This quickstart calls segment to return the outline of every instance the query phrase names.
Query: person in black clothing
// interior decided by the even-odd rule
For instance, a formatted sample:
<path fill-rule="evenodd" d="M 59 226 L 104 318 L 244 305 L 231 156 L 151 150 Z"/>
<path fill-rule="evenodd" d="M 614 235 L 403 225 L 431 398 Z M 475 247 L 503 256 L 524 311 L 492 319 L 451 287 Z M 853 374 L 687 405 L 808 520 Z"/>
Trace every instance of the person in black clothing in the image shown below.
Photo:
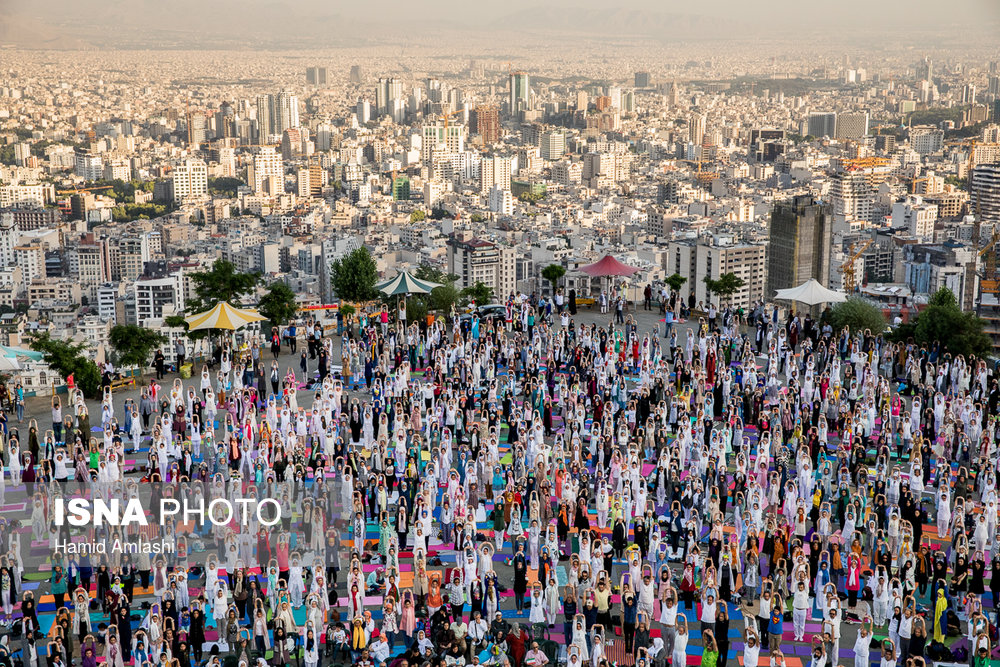
<path fill-rule="evenodd" d="M 723 665 L 728 664 L 728 654 L 730 641 L 728 636 L 730 621 L 727 605 L 725 601 L 720 599 L 718 603 L 715 627 L 715 634 L 719 655 L 719 664 Z"/>
<path fill-rule="evenodd" d="M 119 608 L 114 620 L 118 630 L 119 638 L 119 642 L 123 651 L 123 661 L 127 664 L 132 660 L 132 629 L 129 608 L 126 606 Z"/>
<path fill-rule="evenodd" d="M 522 542 L 518 544 L 517 551 L 513 559 L 514 577 L 514 582 L 515 604 L 518 615 L 522 615 L 524 606 L 524 598 L 527 588 L 527 563 L 524 551 L 524 544 Z"/>
<path fill-rule="evenodd" d="M 324 380 L 329 373 L 329 358 L 325 348 L 321 348 L 319 352 L 318 370 L 320 383 Z M 345 368 L 343 372 L 349 372 Z"/>
<path fill-rule="evenodd" d="M 641 519 L 637 519 L 633 530 L 634 534 L 634 542 L 639 547 L 641 559 L 645 561 L 648 549 L 649 539 L 648 529 L 645 521 Z"/>
<path fill-rule="evenodd" d="M 993 555 L 991 563 L 991 581 L 994 580 L 1000 582 L 1000 552 Z M 993 607 L 996 609 L 1000 609 L 1000 586 L 991 586 L 991 592 L 993 603 Z"/>
<path fill-rule="evenodd" d="M 202 657 L 203 651 L 202 647 L 205 642 L 205 616 L 203 612 L 199 607 L 195 607 L 190 614 L 190 626 L 188 635 L 194 655 L 195 662 L 200 664 Z"/>
<path fill-rule="evenodd" d="M 614 552 L 615 559 L 620 559 L 624 556 L 624 551 L 627 545 L 628 527 L 620 516 L 616 521 L 613 528 L 612 544 Z"/>
<path fill-rule="evenodd" d="M 157 379 L 163 379 L 164 375 L 165 362 L 165 358 L 163 353 L 161 349 L 158 349 L 154 356 L 154 360 L 153 364 L 156 370 L 156 375 Z"/>
<path fill-rule="evenodd" d="M 501 611 L 496 611 L 495 618 L 491 623 L 489 632 L 494 641 L 501 641 L 506 638 L 510 631 L 510 625 L 507 621 L 503 619 Z"/>

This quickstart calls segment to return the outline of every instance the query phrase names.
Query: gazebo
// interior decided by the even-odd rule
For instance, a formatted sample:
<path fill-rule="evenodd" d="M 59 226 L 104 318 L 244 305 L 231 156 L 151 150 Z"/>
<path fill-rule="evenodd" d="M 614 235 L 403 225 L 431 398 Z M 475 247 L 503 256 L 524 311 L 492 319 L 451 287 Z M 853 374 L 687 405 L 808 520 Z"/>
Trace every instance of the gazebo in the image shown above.
<path fill-rule="evenodd" d="M 376 285 L 376 289 L 389 296 L 395 295 L 422 294 L 430 293 L 434 288 L 442 286 L 441 284 L 416 278 L 410 273 L 404 271 L 399 273 L 394 277 Z"/>
<path fill-rule="evenodd" d="M 185 318 L 190 332 L 205 329 L 214 329 L 235 330 L 243 327 L 248 324 L 266 319 L 255 310 L 237 308 L 225 302 L 220 302 L 210 310 L 189 316 Z"/>
<path fill-rule="evenodd" d="M 640 271 L 639 268 L 626 265 L 610 255 L 605 255 L 603 258 L 591 264 L 580 267 L 581 271 L 592 277 L 629 277 Z"/>

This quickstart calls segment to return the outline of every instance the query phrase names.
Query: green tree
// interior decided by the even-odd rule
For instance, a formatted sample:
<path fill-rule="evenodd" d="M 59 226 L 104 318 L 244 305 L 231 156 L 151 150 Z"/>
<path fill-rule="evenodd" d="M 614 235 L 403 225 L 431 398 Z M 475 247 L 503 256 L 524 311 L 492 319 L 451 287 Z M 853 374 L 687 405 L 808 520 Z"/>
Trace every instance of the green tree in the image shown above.
<path fill-rule="evenodd" d="M 116 354 L 117 364 L 126 367 L 137 367 L 141 369 L 146 367 L 154 351 L 168 339 L 158 331 L 134 325 L 116 325 L 109 332 L 109 343 Z"/>
<path fill-rule="evenodd" d="M 47 332 L 36 336 L 31 340 L 29 345 L 31 349 L 42 353 L 45 362 L 65 379 L 72 375 L 76 384 L 87 397 L 98 398 L 101 391 L 100 383 L 101 375 L 95 363 L 81 353 L 89 346 L 81 343 L 76 344 L 51 338 Z"/>
<path fill-rule="evenodd" d="M 829 321 L 835 332 L 841 332 L 845 327 L 849 327 L 851 332 L 859 332 L 869 329 L 876 335 L 884 331 L 887 323 L 881 309 L 865 299 L 857 297 L 850 297 L 846 301 L 834 305 L 829 311 Z"/>
<path fill-rule="evenodd" d="M 429 310 L 428 295 L 412 295 L 406 298 L 406 307 L 407 323 L 419 322 L 425 320 Z"/>
<path fill-rule="evenodd" d="M 713 279 L 708 276 L 703 277 L 703 281 L 707 289 L 710 293 L 722 298 L 727 299 L 742 288 L 746 282 L 731 272 L 720 275 L 719 279 Z"/>
<path fill-rule="evenodd" d="M 416 209 L 410 213 L 410 222 L 420 222 L 426 220 L 426 212 L 420 209 Z"/>
<path fill-rule="evenodd" d="M 675 292 L 679 292 L 682 286 L 687 282 L 687 278 L 677 273 L 675 273 L 665 278 L 665 283 Z"/>
<path fill-rule="evenodd" d="M 542 276 L 551 283 L 553 292 L 553 293 L 557 290 L 558 281 L 566 274 L 566 269 L 562 265 L 556 264 L 551 264 L 542 269 Z"/>
<path fill-rule="evenodd" d="M 414 277 L 421 280 L 439 283 L 443 285 L 447 283 L 456 281 L 459 277 L 455 274 L 449 274 L 438 268 L 428 263 L 421 263 L 414 272 Z"/>
<path fill-rule="evenodd" d="M 258 304 L 258 311 L 274 325 L 279 326 L 285 324 L 294 318 L 298 312 L 298 306 L 295 293 L 284 281 L 276 281 L 269 286 L 267 292 L 261 298 Z"/>
<path fill-rule="evenodd" d="M 428 296 L 428 307 L 433 310 L 443 313 L 447 313 L 451 311 L 452 306 L 458 303 L 461 298 L 461 293 L 455 286 L 453 282 L 447 282 L 440 287 L 433 289 Z"/>
<path fill-rule="evenodd" d="M 221 302 L 226 302 L 232 305 L 237 306 L 254 291 L 260 281 L 260 273 L 245 273 L 237 271 L 235 265 L 225 260 L 217 259 L 209 270 L 191 273 L 191 278 L 193 285 L 194 298 L 189 302 L 187 310 L 190 314 L 210 309 Z"/>
<path fill-rule="evenodd" d="M 464 305 L 473 302 L 478 306 L 488 304 L 492 300 L 493 294 L 493 289 L 481 282 L 477 280 L 474 285 L 468 288 L 462 290 L 461 295 Z"/>
<path fill-rule="evenodd" d="M 429 310 L 446 313 L 450 311 L 453 305 L 457 303 L 461 296 L 459 291 L 453 283 L 458 279 L 458 275 L 445 273 L 442 269 L 423 262 L 414 272 L 414 277 L 423 280 L 440 283 L 440 287 L 434 288 L 426 297 L 425 302 Z M 413 322 L 420 318 L 411 315 L 409 308 L 411 303 L 408 299 L 408 319 Z"/>
<path fill-rule="evenodd" d="M 189 315 L 207 311 L 223 301 L 239 307 L 245 298 L 255 290 L 260 281 L 260 273 L 240 273 L 231 262 L 219 259 L 215 261 L 209 270 L 192 273 L 193 295 L 186 305 L 185 313 Z M 164 323 L 168 326 L 186 328 L 186 323 L 182 314 L 165 317 Z M 192 340 L 202 339 L 211 334 L 209 330 L 187 331 L 186 336 Z"/>
<path fill-rule="evenodd" d="M 376 264 L 367 247 L 362 246 L 332 263 L 330 269 L 332 286 L 337 295 L 343 300 L 361 302 L 375 298 L 376 294 L 374 287 L 378 278 Z"/>
<path fill-rule="evenodd" d="M 536 203 L 544 199 L 546 194 L 542 192 L 533 192 L 528 191 L 521 193 L 518 197 L 518 199 L 523 202 L 530 203 Z"/>
<path fill-rule="evenodd" d="M 171 206 L 150 203 L 145 204 L 126 203 L 112 208 L 112 217 L 115 222 L 128 222 L 143 219 L 150 219 L 163 216 L 171 210 Z"/>
<path fill-rule="evenodd" d="M 478 213 L 473 213 L 470 217 L 470 221 L 474 223 L 483 222 L 486 218 L 482 214 Z"/>
<path fill-rule="evenodd" d="M 208 179 L 208 190 L 210 194 L 231 198 L 236 197 L 239 187 L 247 184 L 242 179 L 230 177 L 215 177 Z"/>
<path fill-rule="evenodd" d="M 985 357 L 991 352 L 991 342 L 988 335 L 984 333 L 984 321 L 973 312 L 963 312 L 954 294 L 948 288 L 941 288 L 931 298 L 926 308 L 918 314 L 914 322 L 896 328 L 892 336 L 894 340 L 905 341 L 912 337 L 918 345 L 927 346 L 937 342 L 948 352 L 954 355 Z"/>

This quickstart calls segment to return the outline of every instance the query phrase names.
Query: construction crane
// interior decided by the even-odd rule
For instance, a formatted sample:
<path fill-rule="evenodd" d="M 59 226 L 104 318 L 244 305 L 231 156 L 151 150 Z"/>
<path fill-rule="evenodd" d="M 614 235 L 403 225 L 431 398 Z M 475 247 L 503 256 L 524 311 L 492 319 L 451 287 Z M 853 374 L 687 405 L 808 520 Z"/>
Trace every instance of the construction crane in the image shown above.
<path fill-rule="evenodd" d="M 932 180 L 931 177 L 922 177 L 914 179 L 911 183 L 911 194 L 917 194 L 917 185 L 920 183 L 925 183 Z"/>
<path fill-rule="evenodd" d="M 843 283 L 844 291 L 851 295 L 856 290 L 855 263 L 861 256 L 873 243 L 873 239 L 869 239 L 863 242 L 858 242 L 852 245 L 848 259 L 841 265 L 840 270 L 843 275 Z"/>
<path fill-rule="evenodd" d="M 992 250 L 1000 240 L 1000 228 L 995 228 L 990 241 L 977 253 L 980 258 L 985 257 L 986 265 L 982 277 L 995 283 L 997 280 L 997 251 Z"/>
<path fill-rule="evenodd" d="M 447 137 L 447 130 L 449 126 L 450 117 L 456 115 L 461 114 L 463 111 L 453 111 L 440 114 L 439 117 L 444 120 L 444 128 Z"/>

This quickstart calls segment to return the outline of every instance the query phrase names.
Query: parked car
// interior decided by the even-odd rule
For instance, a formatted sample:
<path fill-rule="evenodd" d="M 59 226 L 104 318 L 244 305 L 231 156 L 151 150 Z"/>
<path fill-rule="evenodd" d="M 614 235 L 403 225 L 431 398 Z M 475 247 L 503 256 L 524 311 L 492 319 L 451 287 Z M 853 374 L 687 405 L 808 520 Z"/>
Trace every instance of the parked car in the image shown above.
<path fill-rule="evenodd" d="M 475 312 L 478 316 L 481 322 L 485 320 L 506 321 L 506 306 L 502 304 L 486 304 L 476 308 Z M 471 310 L 460 317 L 460 321 L 471 321 L 473 312 Z"/>

